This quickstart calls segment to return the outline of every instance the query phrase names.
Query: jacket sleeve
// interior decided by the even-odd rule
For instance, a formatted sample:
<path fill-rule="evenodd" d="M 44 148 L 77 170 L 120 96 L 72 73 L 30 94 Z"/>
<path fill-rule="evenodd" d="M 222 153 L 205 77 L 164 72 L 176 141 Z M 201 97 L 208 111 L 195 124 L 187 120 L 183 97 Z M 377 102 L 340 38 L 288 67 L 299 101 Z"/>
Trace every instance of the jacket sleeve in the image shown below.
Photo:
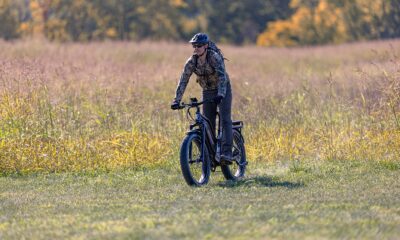
<path fill-rule="evenodd" d="M 187 85 L 192 74 L 194 70 L 194 58 L 192 55 L 187 61 L 185 64 L 184 69 L 182 73 L 180 78 L 179 83 L 176 90 L 175 101 L 180 102 L 182 98 L 185 91 Z"/>
<path fill-rule="evenodd" d="M 214 52 L 211 56 L 211 59 L 210 63 L 212 67 L 214 67 L 215 70 L 218 76 L 218 95 L 224 97 L 225 97 L 226 93 L 227 85 L 229 81 L 228 77 L 226 73 L 224 62 L 223 58 L 217 53 Z"/>

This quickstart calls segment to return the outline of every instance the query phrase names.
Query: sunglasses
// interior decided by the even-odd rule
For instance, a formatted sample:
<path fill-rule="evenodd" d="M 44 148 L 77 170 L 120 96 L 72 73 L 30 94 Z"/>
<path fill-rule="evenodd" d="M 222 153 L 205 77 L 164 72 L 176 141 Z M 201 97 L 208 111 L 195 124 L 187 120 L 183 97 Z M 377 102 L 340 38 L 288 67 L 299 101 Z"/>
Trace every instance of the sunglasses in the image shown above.
<path fill-rule="evenodd" d="M 193 46 L 192 44 L 193 48 L 200 48 L 206 45 L 204 44 L 193 44 Z"/>

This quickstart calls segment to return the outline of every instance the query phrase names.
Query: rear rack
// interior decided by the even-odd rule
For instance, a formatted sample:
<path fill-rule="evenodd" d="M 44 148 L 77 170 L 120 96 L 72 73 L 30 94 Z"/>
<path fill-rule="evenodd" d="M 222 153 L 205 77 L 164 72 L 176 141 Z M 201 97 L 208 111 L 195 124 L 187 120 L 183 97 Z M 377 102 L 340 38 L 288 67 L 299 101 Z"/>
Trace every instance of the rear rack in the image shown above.
<path fill-rule="evenodd" d="M 232 128 L 235 129 L 241 129 L 243 126 L 243 121 L 232 121 Z"/>

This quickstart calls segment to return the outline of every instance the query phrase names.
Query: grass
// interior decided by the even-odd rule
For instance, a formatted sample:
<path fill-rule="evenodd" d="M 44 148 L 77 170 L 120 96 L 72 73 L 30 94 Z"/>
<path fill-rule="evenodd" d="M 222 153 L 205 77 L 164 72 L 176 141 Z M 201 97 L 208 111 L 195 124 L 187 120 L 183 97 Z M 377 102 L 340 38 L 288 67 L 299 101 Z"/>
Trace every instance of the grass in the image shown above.
<path fill-rule="evenodd" d="M 0 239 L 109 238 L 250 238 L 295 238 L 374 238 L 395 239 L 399 236 L 400 102 L 400 40 L 334 46 L 285 49 L 221 46 L 227 58 L 226 66 L 232 80 L 233 94 L 233 119 L 245 121 L 244 132 L 249 168 L 246 178 L 238 182 L 226 182 L 218 172 L 207 187 L 195 189 L 186 186 L 177 165 L 179 148 L 189 124 L 183 113 L 169 109 L 183 64 L 193 50 L 185 44 L 161 42 L 111 42 L 79 44 L 61 44 L 36 41 L 0 42 L 0 199 Z M 200 89 L 192 78 L 185 95 L 185 101 L 190 96 L 200 98 Z"/>
<path fill-rule="evenodd" d="M 85 239 L 144 239 L 170 239 L 189 238 L 216 239 L 228 238 L 239 239 L 252 238 L 257 239 L 320 238 L 346 239 L 350 238 L 373 239 L 396 239 L 400 233 L 400 183 L 399 164 L 395 167 L 386 163 L 366 161 L 326 161 L 309 163 L 284 162 L 251 164 L 246 178 L 238 182 L 225 182 L 221 173 L 215 173 L 207 187 L 197 189 L 186 186 L 178 168 L 159 168 L 91 174 L 43 174 L 27 176 L 11 176 L 0 178 L 0 204 L 1 208 L 0 235 L 1 239 L 47 239 L 62 238 Z"/>
<path fill-rule="evenodd" d="M 0 170 L 2 174 L 41 172 L 57 172 L 129 169 L 159 164 L 176 157 L 180 142 L 189 124 L 181 112 L 174 112 L 169 109 L 183 64 L 192 51 L 189 46 L 172 43 L 138 43 L 116 42 L 81 44 L 62 44 L 29 41 L 12 43 L 0 42 L 1 59 L 0 96 Z M 332 159 L 349 160 L 360 159 L 397 161 L 400 156 L 400 120 L 399 40 L 311 48 L 276 49 L 222 46 L 229 60 L 226 64 L 231 77 L 234 95 L 233 118 L 245 121 L 246 142 L 249 158 L 253 161 L 278 161 L 283 160 Z M 200 97 L 199 88 L 193 79 L 184 96 L 185 101 L 190 96 Z"/>

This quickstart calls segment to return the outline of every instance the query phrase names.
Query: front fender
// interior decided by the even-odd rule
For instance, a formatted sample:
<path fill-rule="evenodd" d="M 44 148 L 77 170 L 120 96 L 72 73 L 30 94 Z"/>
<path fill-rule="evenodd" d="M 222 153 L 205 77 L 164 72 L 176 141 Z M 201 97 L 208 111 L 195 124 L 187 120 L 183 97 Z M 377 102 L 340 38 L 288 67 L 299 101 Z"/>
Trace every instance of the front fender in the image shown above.
<path fill-rule="evenodd" d="M 192 129 L 188 131 L 187 130 L 186 135 L 195 134 L 200 134 L 201 136 L 201 130 L 199 129 Z"/>

